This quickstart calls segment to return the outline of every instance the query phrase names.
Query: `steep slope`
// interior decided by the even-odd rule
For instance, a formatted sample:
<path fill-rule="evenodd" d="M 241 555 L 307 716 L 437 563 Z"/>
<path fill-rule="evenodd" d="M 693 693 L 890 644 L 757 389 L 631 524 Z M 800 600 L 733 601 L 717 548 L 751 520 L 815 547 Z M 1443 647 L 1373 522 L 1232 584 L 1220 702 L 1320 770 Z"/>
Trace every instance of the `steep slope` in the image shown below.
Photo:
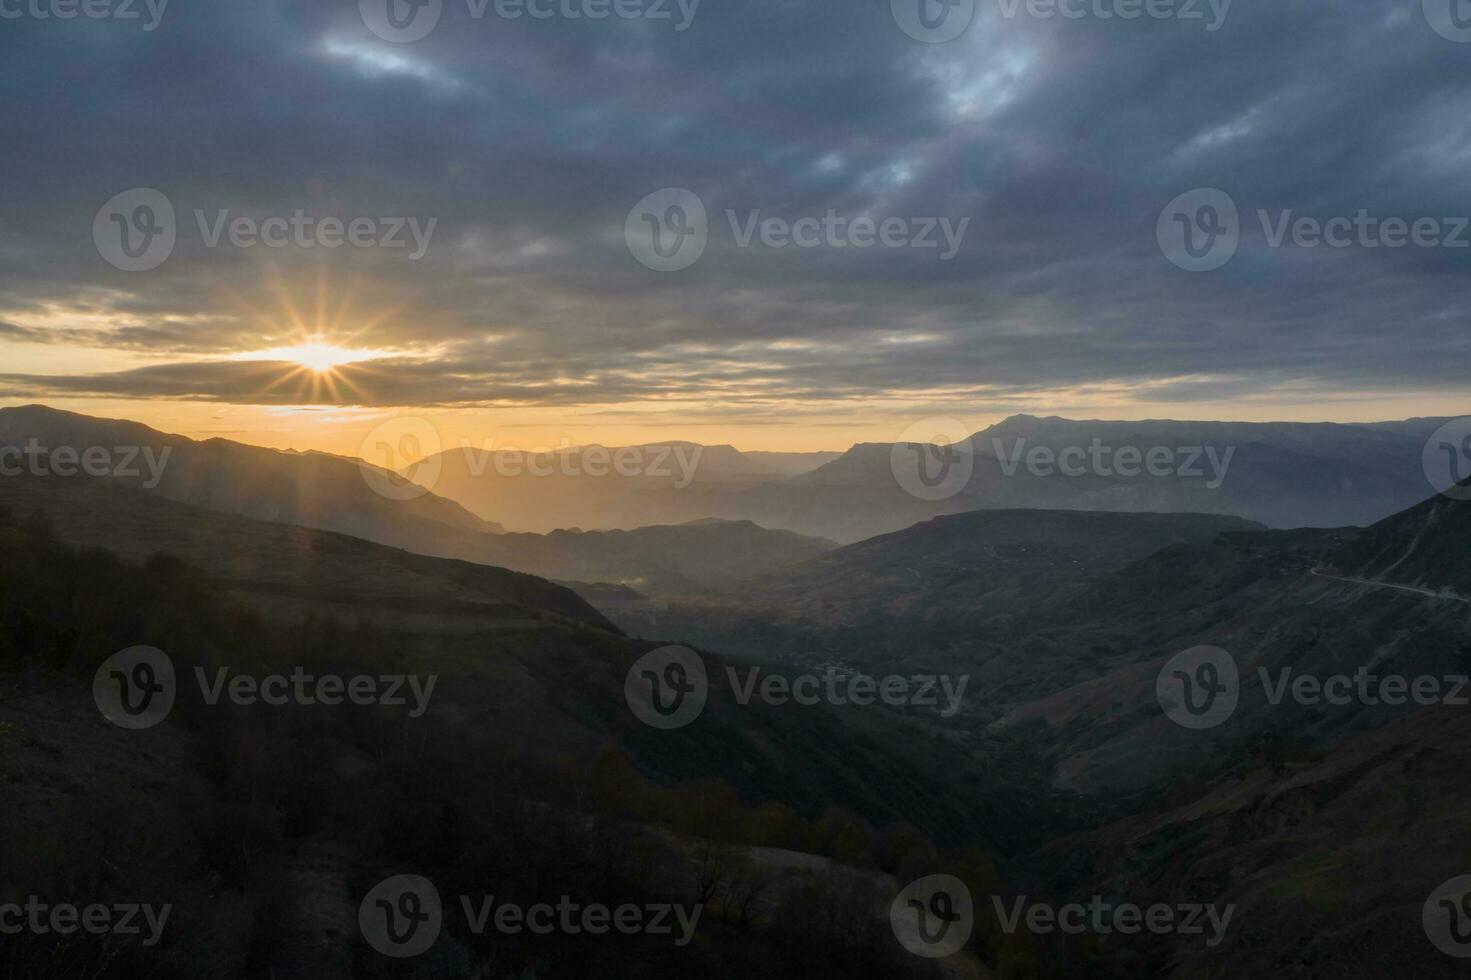
<path fill-rule="evenodd" d="M 118 470 L 109 479 L 147 489 L 162 497 L 263 520 L 321 528 L 425 553 L 443 553 L 467 534 L 475 535 L 498 530 L 451 501 L 430 493 L 406 500 L 391 500 L 373 491 L 356 462 L 327 454 L 284 452 L 218 439 L 198 441 L 157 431 L 134 422 L 93 418 L 37 405 L 0 410 L 0 446 L 26 447 L 32 440 L 44 451 L 67 447 L 80 453 L 98 446 L 137 473 Z M 158 462 L 155 473 L 145 464 L 150 458 Z"/>
<path fill-rule="evenodd" d="M 207 570 L 217 584 L 262 606 L 350 614 L 355 618 L 403 621 L 410 618 L 422 628 L 490 628 L 498 622 L 557 625 L 578 623 L 616 632 L 613 626 L 570 589 L 527 575 L 488 565 L 424 556 L 329 531 L 251 519 L 187 504 L 111 481 L 91 477 L 24 476 L 0 478 L 0 507 L 25 520 L 41 514 L 62 541 L 79 546 L 100 546 L 137 562 L 159 553 L 175 556 Z"/>

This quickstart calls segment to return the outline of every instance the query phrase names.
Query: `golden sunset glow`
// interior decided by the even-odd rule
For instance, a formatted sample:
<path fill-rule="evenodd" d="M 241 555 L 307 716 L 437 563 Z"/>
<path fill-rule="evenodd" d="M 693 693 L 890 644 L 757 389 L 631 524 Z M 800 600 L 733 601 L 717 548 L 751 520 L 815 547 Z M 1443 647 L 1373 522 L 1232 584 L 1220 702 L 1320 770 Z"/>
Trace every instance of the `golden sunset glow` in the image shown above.
<path fill-rule="evenodd" d="M 387 356 L 387 352 L 353 349 L 315 341 L 295 346 L 276 348 L 244 355 L 239 359 L 290 361 L 316 372 L 325 373 L 338 366 Z"/>

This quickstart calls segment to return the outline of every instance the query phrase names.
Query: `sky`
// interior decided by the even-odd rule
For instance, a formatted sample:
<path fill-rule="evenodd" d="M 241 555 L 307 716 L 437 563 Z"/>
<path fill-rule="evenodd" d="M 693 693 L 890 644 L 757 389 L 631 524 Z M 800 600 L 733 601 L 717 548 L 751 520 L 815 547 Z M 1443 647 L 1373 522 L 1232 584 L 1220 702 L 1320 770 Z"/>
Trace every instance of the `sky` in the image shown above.
<path fill-rule="evenodd" d="M 856 441 L 893 441 L 922 418 L 954 417 L 973 430 L 1017 412 L 1078 417 L 1367 420 L 1467 413 L 1471 302 L 1471 4 L 1460 0 L 618 0 L 86 1 L 0 0 L 0 405 L 39 402 L 190 434 L 348 453 L 384 418 L 429 418 L 446 441 L 528 447 L 683 439 L 755 449 L 842 449 Z"/>

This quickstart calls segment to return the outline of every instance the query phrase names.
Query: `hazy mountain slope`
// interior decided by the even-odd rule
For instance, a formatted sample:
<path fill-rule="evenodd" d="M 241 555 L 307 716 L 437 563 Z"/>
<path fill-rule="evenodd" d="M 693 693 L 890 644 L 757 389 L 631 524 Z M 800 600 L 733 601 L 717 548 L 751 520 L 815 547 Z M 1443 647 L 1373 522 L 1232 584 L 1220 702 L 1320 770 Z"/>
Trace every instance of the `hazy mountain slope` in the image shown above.
<path fill-rule="evenodd" d="M 150 495 L 256 519 L 330 530 L 422 554 L 494 565 L 549 578 L 653 586 L 674 593 L 696 592 L 816 555 L 832 544 L 784 532 L 769 531 L 746 522 L 725 525 L 661 526 L 639 531 L 584 535 L 575 533 L 501 535 L 499 525 L 482 521 L 454 502 L 428 492 L 406 499 L 388 499 L 371 488 L 357 462 L 328 454 L 281 452 L 216 439 L 199 442 L 132 423 L 97 419 L 36 406 L 0 410 L 0 445 L 26 446 L 33 438 L 41 448 L 146 448 L 160 464 L 156 487 L 141 455 L 134 463 L 140 474 L 100 478 Z M 533 480 L 531 490 L 548 490 L 551 485 Z M 649 524 L 669 525 L 667 517 Z"/>
<path fill-rule="evenodd" d="M 436 456 L 439 474 L 433 488 L 437 494 L 456 500 L 475 513 L 517 531 L 541 533 L 558 529 L 630 529 L 655 524 L 670 524 L 711 517 L 738 518 L 745 516 L 731 506 L 747 488 L 817 467 L 835 455 L 830 453 L 743 453 L 728 445 L 709 446 L 677 441 L 629 447 L 578 446 L 541 454 L 470 446 L 447 450 Z"/>
<path fill-rule="evenodd" d="M 735 582 L 760 573 L 801 562 L 836 547 L 832 542 L 783 531 L 768 530 L 746 521 L 707 520 L 676 526 L 649 526 L 627 531 L 555 531 L 546 535 L 500 534 L 481 541 L 479 553 L 484 560 L 528 571 L 549 578 L 625 584 L 659 596 L 689 595 L 721 590 Z"/>
<path fill-rule="evenodd" d="M 971 436 L 970 476 L 955 494 L 936 501 L 916 498 L 895 477 L 895 445 L 863 442 L 840 454 L 798 454 L 790 464 L 784 454 L 741 453 L 727 446 L 701 448 L 684 442 L 633 448 L 641 454 L 657 448 L 668 453 L 638 457 L 657 472 L 620 477 L 606 458 L 598 457 L 600 477 L 583 474 L 583 449 L 562 453 L 575 473 L 549 455 L 539 458 L 548 476 L 528 475 L 525 454 L 486 454 L 458 449 L 441 454 L 442 476 L 434 488 L 482 517 L 527 531 L 559 527 L 626 528 L 707 518 L 742 520 L 848 543 L 895 531 L 935 516 L 979 509 L 1057 509 L 1228 514 L 1278 527 L 1366 525 L 1418 502 L 1429 490 L 1420 461 L 1424 440 L 1443 419 L 1419 419 L 1371 424 L 1072 420 L 1016 415 Z M 1037 449 L 1055 455 L 1071 446 L 1090 452 L 1096 444 L 1103 452 L 1099 466 L 1087 455 L 1083 473 L 1066 475 L 1055 464 L 1032 466 L 1027 459 Z M 1138 475 L 1118 476 L 1114 452 L 1137 453 Z M 1153 450 L 1168 451 L 1169 463 L 1151 474 L 1140 463 Z M 900 450 L 900 466 L 913 465 Z"/>
<path fill-rule="evenodd" d="M 1119 476 L 1094 473 L 1077 478 L 1063 476 L 1035 477 L 1023 465 L 1011 479 L 1072 483 L 1095 509 L 1185 510 L 1237 514 L 1278 527 L 1366 524 L 1418 502 L 1430 491 L 1419 463 L 1424 441 L 1441 420 L 1416 420 L 1378 425 L 1323 423 L 1244 423 L 1155 420 L 1131 422 L 1045 418 L 1014 416 L 971 437 L 978 470 L 993 469 L 1005 477 L 1001 464 L 1042 446 L 1056 453 L 1069 446 L 1089 448 L 1096 442 L 1111 451 L 1131 446 L 1145 453 L 1156 447 L 1177 451 L 1199 447 L 1207 453 L 1191 468 L 1203 471 L 1199 476 Z M 1221 463 L 1219 486 L 1215 482 L 1210 450 Z M 1113 470 L 1112 457 L 1105 455 L 1104 469 Z"/>
<path fill-rule="evenodd" d="M 93 418 L 37 405 L 0 410 L 0 445 L 26 446 L 32 438 L 45 450 L 63 447 L 146 448 L 162 463 L 160 481 L 150 491 L 164 497 L 259 519 L 322 528 L 421 552 L 441 553 L 464 535 L 497 530 L 456 503 L 429 493 L 407 500 L 390 500 L 372 490 L 356 462 L 327 454 L 284 452 L 218 439 L 200 441 L 160 432 L 133 422 Z M 137 487 L 151 480 L 149 472 L 141 457 L 132 464 L 141 474 L 110 477 Z"/>
<path fill-rule="evenodd" d="M 158 553 L 176 556 L 207 570 L 219 585 L 269 607 L 281 604 L 329 606 L 359 617 L 413 618 L 422 627 L 488 628 L 498 621 L 580 623 L 617 632 L 615 628 L 573 591 L 529 575 L 487 565 L 425 556 L 322 530 L 251 519 L 187 504 L 111 481 L 86 477 L 28 476 L 0 478 L 0 507 L 23 519 L 43 513 L 61 540 L 79 546 L 102 546 L 136 562 Z"/>

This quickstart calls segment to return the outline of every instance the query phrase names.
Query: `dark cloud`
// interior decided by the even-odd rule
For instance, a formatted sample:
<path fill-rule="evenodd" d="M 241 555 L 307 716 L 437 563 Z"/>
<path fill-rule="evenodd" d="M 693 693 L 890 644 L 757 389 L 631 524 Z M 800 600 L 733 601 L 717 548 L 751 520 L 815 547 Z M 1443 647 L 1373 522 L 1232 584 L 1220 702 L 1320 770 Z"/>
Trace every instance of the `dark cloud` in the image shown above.
<path fill-rule="evenodd" d="M 150 351 L 178 363 L 98 376 L 3 376 L 12 393 L 158 396 L 275 403 L 303 398 L 274 365 L 216 359 L 229 351 L 270 348 L 321 322 L 356 345 L 404 352 L 404 357 L 346 369 L 332 402 L 602 404 L 639 397 L 706 399 L 759 415 L 775 403 L 947 391 L 1003 399 L 1012 391 L 1107 382 L 1136 386 L 1140 398 L 1448 389 L 1466 377 L 1471 249 L 1270 248 L 1255 212 L 1432 217 L 1471 215 L 1471 50 L 1431 31 L 1417 3 L 1237 0 L 1216 32 L 1197 22 L 1005 18 L 1000 0 L 979 0 L 976 23 L 949 44 L 921 45 L 897 29 L 886 2 L 703 0 L 685 32 L 667 22 L 470 19 L 465 0 L 447 0 L 438 30 L 416 44 L 390 45 L 368 32 L 354 2 L 249 4 L 205 0 L 171 5 L 156 32 L 114 22 L 7 21 L 1 36 L 0 312 L 0 339 Z M 942 263 L 932 249 L 736 248 L 725 210 L 792 219 L 825 215 L 971 219 L 956 258 Z M 402 249 L 210 249 L 195 217 L 290 215 L 299 209 L 314 217 L 439 219 L 426 255 L 412 262 Z M 639 198 L 666 185 L 695 189 L 711 213 L 711 244 L 693 268 L 663 275 L 639 266 L 622 243 L 623 218 Z M 91 245 L 92 216 L 112 194 L 139 185 L 165 191 L 178 213 L 178 246 L 161 269 L 132 275 L 106 265 Z M 1193 187 L 1221 187 L 1239 204 L 1244 235 L 1235 259 L 1214 273 L 1188 273 L 1166 262 L 1154 239 L 1161 207 Z"/>

